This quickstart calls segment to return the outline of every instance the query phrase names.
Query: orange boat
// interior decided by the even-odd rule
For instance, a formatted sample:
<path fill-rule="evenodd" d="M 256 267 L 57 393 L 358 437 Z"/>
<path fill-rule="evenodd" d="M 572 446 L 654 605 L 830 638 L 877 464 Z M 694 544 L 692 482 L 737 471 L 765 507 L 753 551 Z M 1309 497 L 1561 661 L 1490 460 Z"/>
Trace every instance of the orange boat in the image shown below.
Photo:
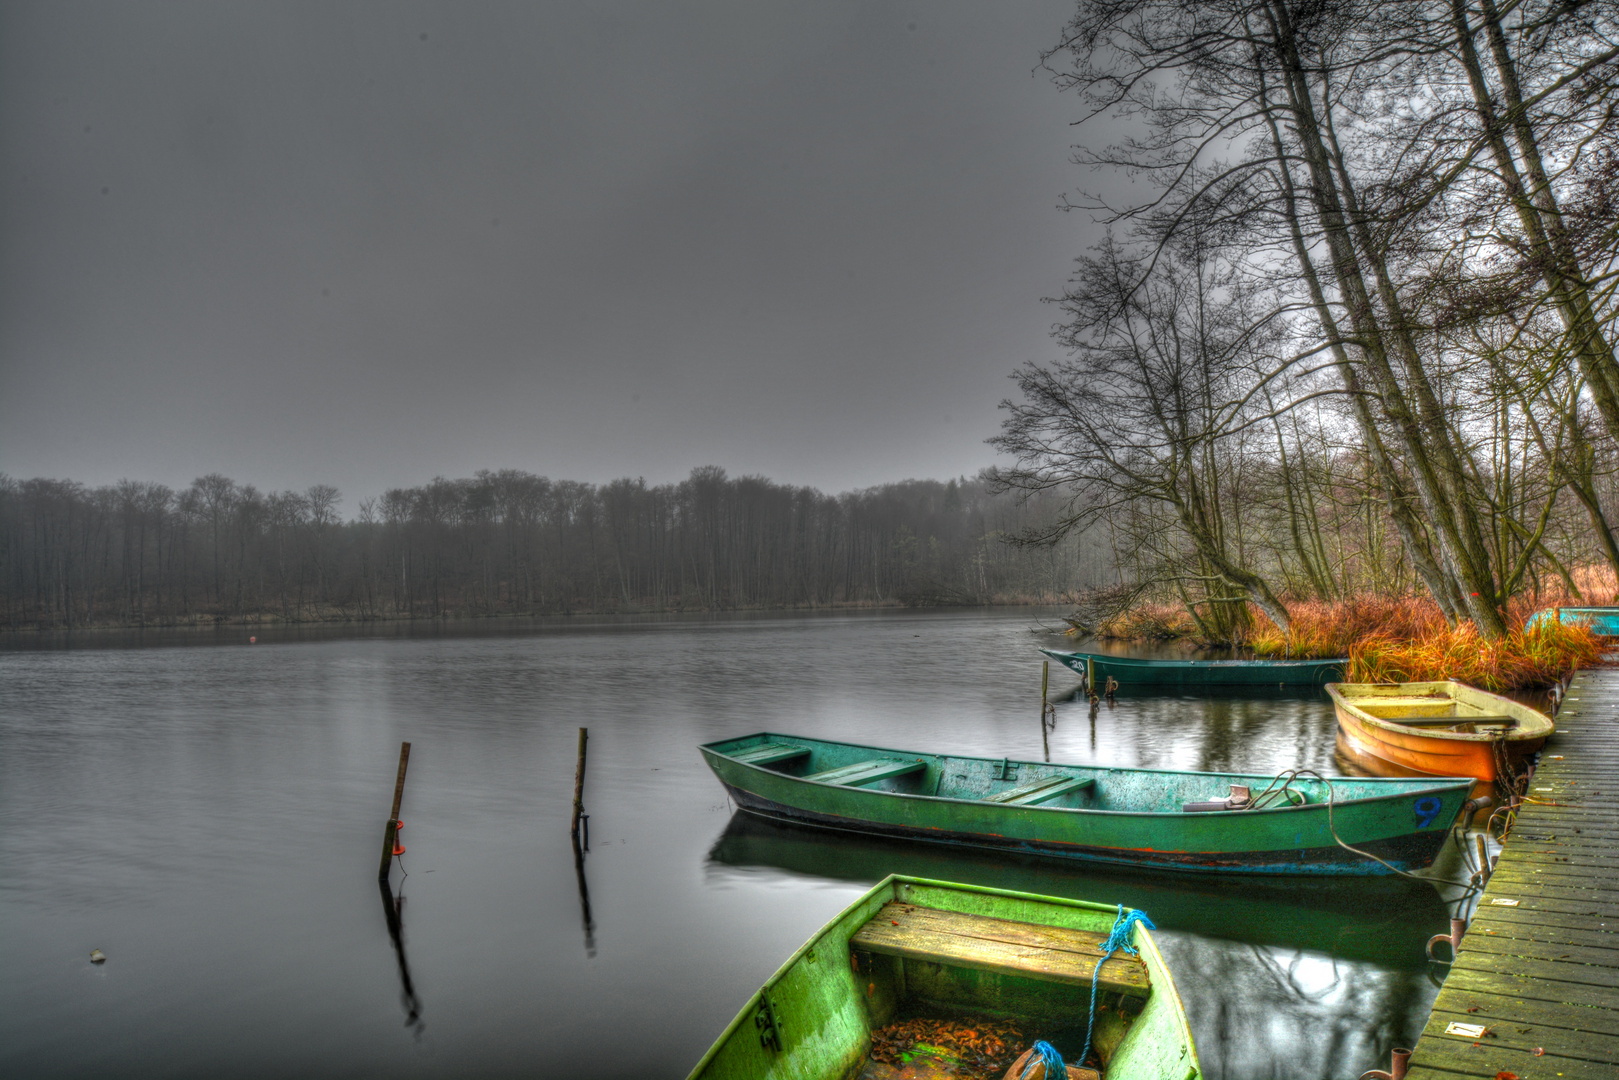
<path fill-rule="evenodd" d="M 1334 703 L 1340 733 L 1352 754 L 1377 759 L 1415 774 L 1450 777 L 1471 776 L 1482 784 L 1509 783 L 1498 775 L 1503 764 L 1515 775 L 1522 771 L 1525 758 L 1540 748 L 1555 728 L 1551 719 L 1527 705 L 1453 681 L 1393 684 L 1329 683 L 1324 687 Z"/>

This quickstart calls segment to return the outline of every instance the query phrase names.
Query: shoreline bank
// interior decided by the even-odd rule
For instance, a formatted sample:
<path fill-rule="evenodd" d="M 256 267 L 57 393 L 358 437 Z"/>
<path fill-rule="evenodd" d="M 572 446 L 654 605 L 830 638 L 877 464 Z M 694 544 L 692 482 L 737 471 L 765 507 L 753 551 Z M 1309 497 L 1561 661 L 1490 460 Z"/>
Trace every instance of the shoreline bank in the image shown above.
<path fill-rule="evenodd" d="M 978 603 L 950 603 L 860 602 L 802 605 L 640 608 L 622 607 L 516 612 L 363 615 L 353 614 L 312 615 L 304 618 L 289 618 L 267 613 L 215 616 L 193 616 L 189 618 L 65 625 L 18 624 L 0 626 L 0 641 L 62 635 L 142 632 L 203 632 L 235 629 L 260 630 L 419 625 L 472 626 L 505 620 L 516 621 L 568 620 L 582 618 L 631 618 L 912 611 L 961 611 L 979 609 L 1062 608 L 1066 603 L 1060 598 L 1030 598 L 1013 600 L 999 599 Z"/>

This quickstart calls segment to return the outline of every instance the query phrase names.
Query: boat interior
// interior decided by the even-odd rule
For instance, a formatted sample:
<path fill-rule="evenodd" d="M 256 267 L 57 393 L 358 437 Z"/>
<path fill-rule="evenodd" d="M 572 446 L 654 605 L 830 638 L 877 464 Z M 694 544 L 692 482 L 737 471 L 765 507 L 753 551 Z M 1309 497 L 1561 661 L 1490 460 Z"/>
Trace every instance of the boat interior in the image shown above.
<path fill-rule="evenodd" d="M 1372 698 L 1349 699 L 1350 704 L 1370 717 L 1390 723 L 1430 730 L 1447 730 L 1459 733 L 1503 733 L 1517 729 L 1520 725 L 1518 718 L 1510 715 L 1492 714 L 1485 709 L 1448 697 L 1429 695 L 1404 697 L 1383 696 Z"/>
<path fill-rule="evenodd" d="M 1388 780 L 1333 778 L 1331 793 L 1323 781 L 1295 777 L 1284 785 L 1269 775 L 1198 773 L 1066 765 L 947 755 L 918 754 L 766 733 L 710 744 L 705 749 L 749 765 L 801 779 L 853 788 L 1024 807 L 1154 813 L 1275 808 L 1388 795 Z"/>
<path fill-rule="evenodd" d="M 1072 1058 L 1083 1052 L 1093 972 L 1097 982 L 1097 1021 L 1091 1040 L 1104 1071 L 1152 994 L 1148 970 L 1142 959 L 1121 953 L 1097 966 L 1107 934 L 946 910 L 891 901 L 850 937 L 851 966 L 865 987 L 873 1035 L 871 1052 L 857 1076 L 862 1080 L 910 1080 L 914 1078 L 1000 1076 L 1011 1059 L 1037 1039 L 1054 1042 Z"/>
<path fill-rule="evenodd" d="M 691 1080 L 785 1080 L 813 1076 L 868 1080 L 998 1080 L 1038 1039 L 1052 1044 L 1070 1067 L 1085 1080 L 1149 1080 L 1200 1075 L 1190 1031 L 1173 981 L 1150 935 L 1111 906 L 914 878 L 890 877 L 859 899 L 799 950 L 750 1000 L 692 1074 Z M 1116 928 L 1134 950 L 1103 951 Z"/>

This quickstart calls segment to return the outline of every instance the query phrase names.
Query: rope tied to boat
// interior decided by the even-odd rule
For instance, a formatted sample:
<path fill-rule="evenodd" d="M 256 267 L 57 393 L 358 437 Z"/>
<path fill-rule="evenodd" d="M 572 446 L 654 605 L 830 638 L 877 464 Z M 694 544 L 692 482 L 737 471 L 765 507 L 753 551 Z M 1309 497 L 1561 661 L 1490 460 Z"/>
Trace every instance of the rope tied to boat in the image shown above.
<path fill-rule="evenodd" d="M 1131 956 L 1139 955 L 1139 951 L 1131 942 L 1133 926 L 1138 923 L 1148 929 L 1156 929 L 1155 925 L 1143 911 L 1133 910 L 1126 913 L 1121 903 L 1118 907 L 1118 914 L 1108 937 L 1102 945 L 1103 956 L 1099 959 L 1093 972 L 1090 1008 L 1085 1046 L 1080 1059 L 1081 1065 L 1089 1059 L 1095 1020 L 1098 982 L 1101 965 L 1116 951 L 1121 949 Z M 1065 1072 L 1059 1071 L 1054 1075 L 1065 1076 Z M 1054 1074 L 1048 1070 L 1047 1077 Z"/>
<path fill-rule="evenodd" d="M 1044 1064 L 1043 1076 L 1049 1080 L 1064 1080 L 1067 1074 L 1065 1065 L 1059 1053 L 1053 1045 L 1043 1040 L 1034 1042 L 1033 1052 L 1020 1074 L 1020 1078 L 1028 1076 L 1037 1064 Z"/>

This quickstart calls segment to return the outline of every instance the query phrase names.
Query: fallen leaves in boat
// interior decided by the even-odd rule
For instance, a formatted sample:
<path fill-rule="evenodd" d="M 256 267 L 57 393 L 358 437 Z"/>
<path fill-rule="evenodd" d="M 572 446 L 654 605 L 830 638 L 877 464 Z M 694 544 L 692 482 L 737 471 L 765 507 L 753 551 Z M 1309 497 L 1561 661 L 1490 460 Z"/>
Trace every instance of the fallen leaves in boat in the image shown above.
<path fill-rule="evenodd" d="M 1027 1045 L 1029 1041 L 1020 1029 L 1011 1023 L 977 1017 L 953 1019 L 914 1018 L 895 1021 L 872 1033 L 871 1059 L 897 1067 L 907 1064 L 919 1054 L 937 1055 L 941 1049 L 959 1060 L 955 1075 L 964 1078 L 997 1078 Z"/>

